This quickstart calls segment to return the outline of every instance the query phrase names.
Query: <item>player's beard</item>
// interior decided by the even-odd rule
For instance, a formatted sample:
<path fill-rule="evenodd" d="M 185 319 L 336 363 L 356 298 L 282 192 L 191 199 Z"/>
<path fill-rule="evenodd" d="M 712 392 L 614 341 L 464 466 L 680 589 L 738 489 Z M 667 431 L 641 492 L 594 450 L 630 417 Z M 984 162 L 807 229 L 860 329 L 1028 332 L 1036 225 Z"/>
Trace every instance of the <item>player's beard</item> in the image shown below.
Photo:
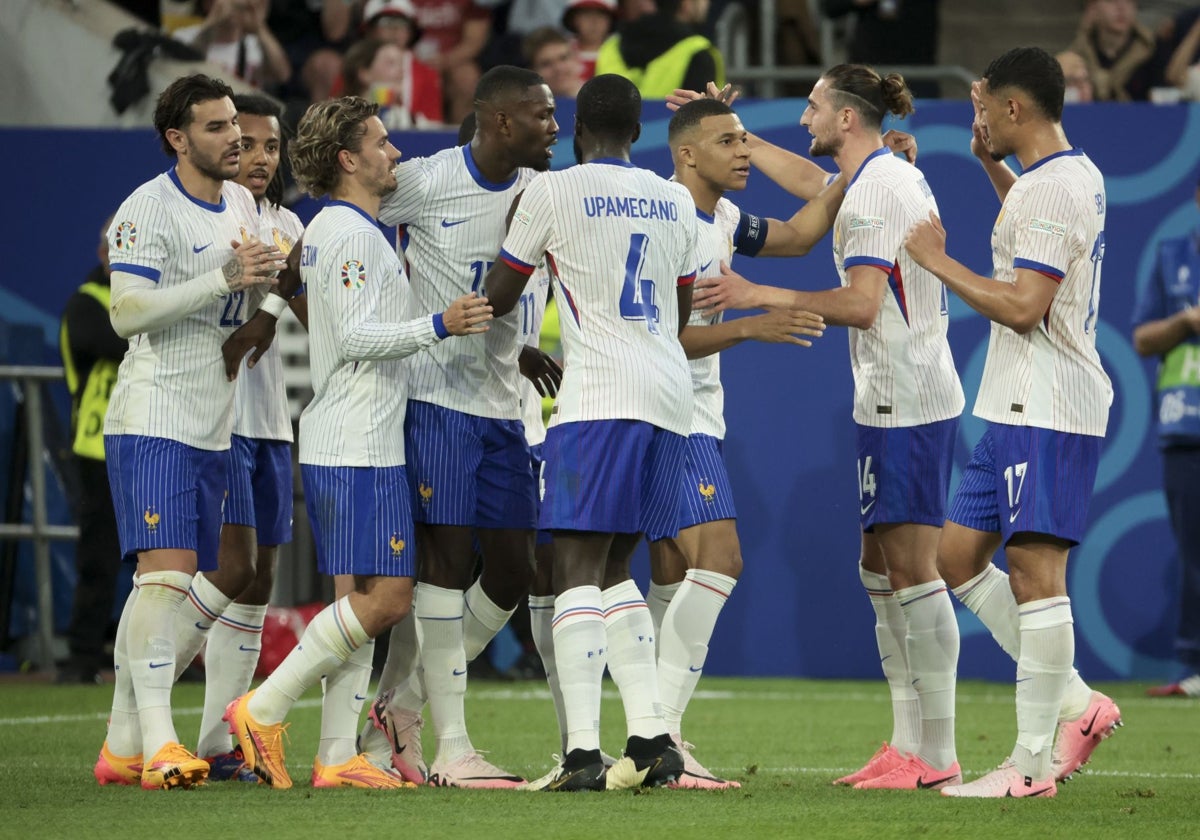
<path fill-rule="evenodd" d="M 810 156 L 815 157 L 828 156 L 832 157 L 836 156 L 841 149 L 842 144 L 840 140 L 825 141 L 815 137 L 810 147 Z"/>
<path fill-rule="evenodd" d="M 225 152 L 215 159 L 200 153 L 193 145 L 190 156 L 191 164 L 198 172 L 216 181 L 231 180 L 238 175 L 238 165 L 234 165 L 231 171 L 227 171 L 222 162 Z"/>

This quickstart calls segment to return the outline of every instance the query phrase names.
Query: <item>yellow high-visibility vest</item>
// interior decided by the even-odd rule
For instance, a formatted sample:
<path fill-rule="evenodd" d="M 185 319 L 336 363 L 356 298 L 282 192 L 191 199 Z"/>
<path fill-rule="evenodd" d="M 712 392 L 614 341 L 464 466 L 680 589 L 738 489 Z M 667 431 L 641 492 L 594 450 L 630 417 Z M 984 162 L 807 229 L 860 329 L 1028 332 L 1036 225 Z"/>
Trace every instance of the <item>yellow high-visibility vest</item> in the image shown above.
<path fill-rule="evenodd" d="M 643 98 L 663 98 L 682 86 L 690 62 L 697 53 L 708 50 L 715 61 L 717 78 L 712 80 L 721 88 L 725 83 L 723 59 L 719 51 L 707 38 L 701 35 L 692 35 L 676 43 L 663 53 L 649 62 L 645 68 L 630 68 L 625 62 L 620 50 L 620 35 L 614 35 L 603 41 L 597 56 L 595 75 L 615 73 L 631 80 L 639 90 Z"/>
<path fill-rule="evenodd" d="M 72 449 L 78 456 L 105 461 L 103 433 L 104 420 L 110 397 L 117 378 L 119 362 L 107 359 L 97 359 L 89 372 L 86 382 L 80 382 L 78 370 L 71 352 L 67 325 L 64 319 L 60 327 L 60 350 L 63 360 L 67 386 L 73 401 L 72 422 L 74 433 Z M 91 296 L 101 304 L 106 312 L 110 309 L 111 291 L 110 287 L 89 281 L 80 287 L 79 291 Z"/>

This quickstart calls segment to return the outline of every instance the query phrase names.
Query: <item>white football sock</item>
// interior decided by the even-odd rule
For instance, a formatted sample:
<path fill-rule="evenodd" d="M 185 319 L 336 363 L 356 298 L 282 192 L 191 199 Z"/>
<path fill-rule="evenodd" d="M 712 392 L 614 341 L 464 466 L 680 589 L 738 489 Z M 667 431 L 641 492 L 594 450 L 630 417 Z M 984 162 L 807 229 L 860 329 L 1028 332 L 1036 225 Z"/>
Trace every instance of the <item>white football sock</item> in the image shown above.
<path fill-rule="evenodd" d="M 719 615 L 736 584 L 736 579 L 716 572 L 694 569 L 687 571 L 684 581 L 668 607 L 659 634 L 658 680 L 664 720 L 669 733 L 681 735 L 681 720 L 700 678 L 707 655 L 709 643 Z"/>
<path fill-rule="evenodd" d="M 1015 661 L 1020 657 L 1019 611 L 1010 586 L 1009 576 L 993 564 L 989 564 L 980 574 L 953 590 L 956 597 L 979 618 L 999 645 Z M 1059 714 L 1059 720 L 1074 720 L 1084 713 L 1090 704 L 1092 689 L 1080 676 L 1076 670 L 1072 668 L 1064 695 L 1063 706 Z"/>
<path fill-rule="evenodd" d="M 603 590 L 601 597 L 607 641 L 607 662 L 610 673 L 620 693 L 626 716 L 628 736 L 653 738 L 666 732 L 658 688 L 653 622 L 637 584 L 630 579 Z"/>
<path fill-rule="evenodd" d="M 530 613 L 531 631 L 536 648 L 543 664 L 558 723 L 562 749 L 565 755 L 567 734 L 565 710 L 555 657 L 552 623 L 554 612 L 554 596 L 536 596 L 531 595 L 528 600 Z"/>
<path fill-rule="evenodd" d="M 372 668 L 374 645 L 373 639 L 360 646 L 342 665 L 326 675 L 324 681 L 318 760 L 327 767 L 347 762 L 357 754 L 355 740 L 360 715 L 368 690 Z"/>
<path fill-rule="evenodd" d="M 1012 757 L 1021 773 L 1034 779 L 1046 779 L 1051 773 L 1052 747 L 1065 687 L 1071 671 L 1074 654 L 1073 622 L 1069 598 L 1062 596 L 1024 603 L 1020 608 L 1020 655 L 1017 665 L 1016 708 L 1018 735 Z"/>
<path fill-rule="evenodd" d="M 893 598 L 901 607 L 907 623 L 906 650 L 910 673 L 918 695 L 922 722 L 922 734 L 918 756 L 936 769 L 947 769 L 957 761 L 955 742 L 955 714 L 956 670 L 959 652 L 959 635 L 953 605 L 944 582 L 939 579 L 896 591 Z"/>
<path fill-rule="evenodd" d="M 465 722 L 464 700 L 467 680 L 465 651 L 463 645 L 463 621 L 464 603 L 462 591 L 443 588 L 422 582 L 417 584 L 414 608 L 425 684 L 437 741 L 437 760 L 441 763 L 448 763 L 472 750 Z"/>
<path fill-rule="evenodd" d="M 649 585 L 645 599 L 652 619 L 656 637 L 659 637 L 664 617 L 674 596 L 682 585 L 682 581 L 669 584 L 658 584 L 651 581 Z"/>
<path fill-rule="evenodd" d="M 114 650 L 115 686 L 106 739 L 110 751 L 117 756 L 130 757 L 142 754 L 142 737 L 128 654 L 128 627 L 133 605 L 138 595 L 138 581 L 135 575 L 133 584 L 120 616 L 115 639 Z"/>
<path fill-rule="evenodd" d="M 268 606 L 233 603 L 228 606 L 209 632 L 205 650 L 205 671 L 206 681 L 203 711 L 196 754 L 204 758 L 230 752 L 232 746 L 228 723 L 221 720 L 228 704 L 248 692 L 260 655 L 263 623 Z"/>
<path fill-rule="evenodd" d="M 185 599 L 176 613 L 175 626 L 176 661 L 174 679 L 178 680 L 180 676 L 190 665 L 203 646 L 208 632 L 234 599 L 222 593 L 203 573 L 198 572 L 192 579 Z"/>
<path fill-rule="evenodd" d="M 141 727 L 144 759 L 148 762 L 165 744 L 179 741 L 172 719 L 171 696 L 175 670 L 175 614 L 187 594 L 192 576 L 179 571 L 144 572 L 139 578 L 138 596 L 132 607 L 127 633 L 127 650 Z"/>
<path fill-rule="evenodd" d="M 596 750 L 600 747 L 598 734 L 602 679 L 606 661 L 606 633 L 599 586 L 580 586 L 568 590 L 555 598 L 555 615 L 552 628 L 556 663 L 562 692 L 568 731 L 568 751 L 577 749 Z"/>
<path fill-rule="evenodd" d="M 420 665 L 414 612 L 410 609 L 403 619 L 391 628 L 386 659 L 377 685 L 377 697 L 392 689 L 399 695 L 401 687 Z M 363 751 L 384 756 L 390 751 L 390 743 L 385 733 L 376 729 L 368 716 L 361 728 L 359 738 Z M 415 711 L 419 712 L 424 703 L 423 692 Z"/>
<path fill-rule="evenodd" d="M 859 564 L 860 579 L 869 596 L 876 618 L 875 631 L 881 666 L 889 687 L 893 712 L 893 731 L 890 743 L 892 747 L 906 754 L 915 753 L 920 745 L 922 727 L 919 696 L 912 685 L 906 649 L 907 623 L 900 605 L 896 601 L 887 576 L 866 570 Z"/>
<path fill-rule="evenodd" d="M 467 662 L 474 661 L 509 620 L 515 610 L 504 610 L 493 602 L 483 590 L 480 577 L 464 594 L 464 617 L 463 621 L 464 653 Z"/>
<path fill-rule="evenodd" d="M 283 720 L 294 703 L 323 676 L 330 674 L 370 640 L 351 606 L 348 595 L 328 606 L 313 618 L 296 646 L 268 678 L 254 693 L 247 706 L 250 715 L 257 721 L 264 724 L 275 724 Z"/>

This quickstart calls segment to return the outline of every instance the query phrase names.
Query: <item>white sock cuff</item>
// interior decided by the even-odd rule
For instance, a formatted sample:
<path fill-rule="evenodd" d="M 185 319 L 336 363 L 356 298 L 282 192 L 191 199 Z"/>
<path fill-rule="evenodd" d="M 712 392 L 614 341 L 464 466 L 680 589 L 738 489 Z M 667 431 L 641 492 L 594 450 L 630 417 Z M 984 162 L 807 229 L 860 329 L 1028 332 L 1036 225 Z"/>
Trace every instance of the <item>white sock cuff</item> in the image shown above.
<path fill-rule="evenodd" d="M 350 603 L 349 596 L 345 596 L 334 603 L 332 616 L 335 622 L 343 643 L 348 647 L 347 658 L 372 639 L 362 626 Z"/>
<path fill-rule="evenodd" d="M 187 595 L 193 577 L 183 572 L 166 570 L 168 571 L 149 572 L 141 574 L 137 581 L 139 592 L 139 597 L 160 598 L 181 602 Z"/>
<path fill-rule="evenodd" d="M 251 633 L 260 633 L 263 628 L 268 605 L 246 604 L 241 604 L 234 602 L 227 607 L 220 617 L 219 622 L 235 629 Z"/>
<path fill-rule="evenodd" d="M 986 599 L 992 590 L 1003 582 L 1007 582 L 1007 575 L 990 562 L 985 569 L 978 575 L 952 590 L 957 599 L 974 612 L 977 605 Z"/>
<path fill-rule="evenodd" d="M 636 583 L 631 578 L 601 591 L 601 603 L 606 623 L 610 622 L 622 617 L 631 610 L 642 609 L 647 609 L 646 601 Z"/>
<path fill-rule="evenodd" d="M 483 626 L 494 632 L 499 632 L 508 621 L 515 610 L 504 610 L 492 601 L 484 591 L 479 579 L 464 594 L 463 599 L 466 610 L 470 611 Z"/>
<path fill-rule="evenodd" d="M 895 597 L 902 608 L 908 607 L 909 605 L 946 590 L 946 585 L 943 580 L 939 579 L 919 584 L 895 591 Z"/>
<path fill-rule="evenodd" d="M 893 591 L 891 587 L 889 579 L 886 574 L 875 573 L 866 569 L 860 562 L 858 567 L 860 580 L 863 586 L 867 591 L 868 595 L 872 597 L 883 597 L 890 596 Z"/>
<path fill-rule="evenodd" d="M 528 598 L 528 603 L 530 610 L 553 610 L 555 599 L 553 595 L 540 596 L 530 595 Z"/>
<path fill-rule="evenodd" d="M 464 594 L 462 590 L 448 589 L 422 582 L 416 584 L 416 594 L 414 600 L 414 614 L 418 619 L 425 618 L 461 619 L 463 615 L 464 601 Z"/>
<path fill-rule="evenodd" d="M 212 583 L 204 573 L 197 573 L 191 581 L 187 596 L 195 609 L 211 621 L 217 621 L 233 600 Z"/>
<path fill-rule="evenodd" d="M 735 578 L 713 571 L 696 569 L 686 571 L 685 580 L 709 589 L 726 599 L 730 596 L 737 582 Z"/>
<path fill-rule="evenodd" d="M 592 621 L 604 621 L 604 612 L 601 606 L 602 597 L 598 586 L 581 586 L 570 589 L 555 598 L 555 610 L 552 626 L 557 631 L 574 624 Z"/>
<path fill-rule="evenodd" d="M 1064 625 L 1073 625 L 1073 619 L 1069 596 L 1059 596 L 1051 598 L 1028 602 L 1019 606 L 1019 626 L 1021 631 L 1052 629 Z"/>
<path fill-rule="evenodd" d="M 668 584 L 659 584 L 652 581 L 649 585 L 646 596 L 646 601 L 658 601 L 665 604 L 669 604 L 682 584 L 682 581 Z"/>

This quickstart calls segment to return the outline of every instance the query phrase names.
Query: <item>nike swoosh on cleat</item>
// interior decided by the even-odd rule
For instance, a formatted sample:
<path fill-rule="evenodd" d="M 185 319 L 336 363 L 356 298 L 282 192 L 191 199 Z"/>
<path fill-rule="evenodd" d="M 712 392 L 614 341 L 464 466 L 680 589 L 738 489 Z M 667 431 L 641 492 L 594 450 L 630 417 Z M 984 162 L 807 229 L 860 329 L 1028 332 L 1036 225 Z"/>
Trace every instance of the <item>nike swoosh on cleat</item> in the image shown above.
<path fill-rule="evenodd" d="M 1043 789 L 1026 794 L 1024 795 L 1027 797 L 1040 796 L 1048 792 L 1050 788 L 1043 788 Z M 1011 788 L 1006 790 L 1005 798 L 1014 798 Z"/>
<path fill-rule="evenodd" d="M 564 786 L 567 782 L 583 773 L 586 768 L 582 768 L 577 770 L 568 772 L 553 781 L 547 786 L 547 790 L 557 790 Z"/>
<path fill-rule="evenodd" d="M 464 223 L 469 220 L 463 219 L 465 220 L 451 221 L 445 218 L 441 220 L 441 226 L 444 228 L 449 228 L 460 225 Z"/>
<path fill-rule="evenodd" d="M 1081 727 L 1080 731 L 1083 736 L 1089 736 L 1092 732 L 1095 722 L 1100 710 L 1098 707 L 1086 727 Z"/>
<path fill-rule="evenodd" d="M 955 774 L 952 774 L 943 778 L 937 779 L 927 782 L 923 778 L 918 778 L 916 785 L 917 789 L 930 789 L 947 782 L 955 778 Z"/>
<path fill-rule="evenodd" d="M 194 254 L 198 254 L 210 247 L 213 243 L 211 242 L 205 245 L 199 246 L 193 245 L 192 248 Z"/>

